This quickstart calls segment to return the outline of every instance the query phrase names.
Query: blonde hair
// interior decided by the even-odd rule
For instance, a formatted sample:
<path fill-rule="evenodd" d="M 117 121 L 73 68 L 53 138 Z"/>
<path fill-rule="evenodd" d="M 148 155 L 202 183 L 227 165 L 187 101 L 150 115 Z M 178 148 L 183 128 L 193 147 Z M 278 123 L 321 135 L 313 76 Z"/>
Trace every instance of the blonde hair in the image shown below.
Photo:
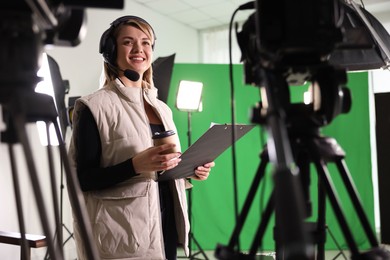
<path fill-rule="evenodd" d="M 152 42 L 152 46 L 154 46 L 155 40 L 154 33 L 152 27 L 141 19 L 137 19 L 137 17 L 132 17 L 125 21 L 119 24 L 119 25 L 112 29 L 111 35 L 115 40 L 116 45 L 116 39 L 121 29 L 125 26 L 132 26 L 140 30 L 147 35 L 147 36 Z M 108 63 L 104 61 L 104 76 L 105 74 L 104 86 L 106 86 L 117 78 L 119 74 L 119 69 Z M 151 65 L 144 73 L 142 79 L 142 88 L 149 88 L 154 87 L 153 76 L 153 70 Z"/>

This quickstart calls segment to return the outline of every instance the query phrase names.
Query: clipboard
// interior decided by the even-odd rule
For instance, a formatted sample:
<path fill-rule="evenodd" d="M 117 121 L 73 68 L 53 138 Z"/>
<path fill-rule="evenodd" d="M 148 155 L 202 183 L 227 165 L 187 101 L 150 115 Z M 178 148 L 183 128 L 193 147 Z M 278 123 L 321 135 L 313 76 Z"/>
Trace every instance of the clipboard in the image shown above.
<path fill-rule="evenodd" d="M 214 125 L 207 130 L 201 137 L 184 152 L 181 156 L 182 161 L 175 168 L 166 171 L 160 174 L 157 181 L 162 181 L 174 179 L 186 178 L 192 176 L 196 167 L 200 166 L 206 163 L 214 161 L 215 159 L 232 145 L 232 132 L 233 128 L 232 125 L 224 124 L 226 125 Z M 255 125 L 243 125 L 235 125 L 235 142 L 241 138 L 251 130 Z"/>

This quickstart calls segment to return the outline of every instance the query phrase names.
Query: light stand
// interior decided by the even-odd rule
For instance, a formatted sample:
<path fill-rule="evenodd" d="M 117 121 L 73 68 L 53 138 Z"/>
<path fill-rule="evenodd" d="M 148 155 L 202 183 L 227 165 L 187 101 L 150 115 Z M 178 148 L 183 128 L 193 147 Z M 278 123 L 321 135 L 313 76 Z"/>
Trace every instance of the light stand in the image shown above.
<path fill-rule="evenodd" d="M 64 99 L 69 90 L 69 85 L 62 78 L 58 64 L 51 56 L 44 54 L 43 59 L 42 66 L 38 73 L 44 80 L 37 85 L 36 92 L 44 93 L 52 96 L 55 103 L 56 110 L 58 114 L 61 132 L 63 141 L 65 142 L 66 133 L 67 127 L 69 124 L 65 114 L 66 108 Z M 64 191 L 65 187 L 64 182 L 64 172 L 62 158 L 60 158 L 60 187 L 59 210 L 59 224 L 57 230 L 55 230 L 55 235 L 58 240 L 58 242 L 63 248 L 70 239 L 74 238 L 73 234 L 63 221 L 63 213 Z M 50 135 L 50 140 L 54 139 L 52 142 L 53 145 L 58 145 L 58 139 L 53 138 L 55 134 L 52 128 L 46 130 L 39 127 L 44 125 L 37 123 L 39 136 L 43 136 L 42 132 L 46 132 Z M 40 138 L 41 140 L 41 144 L 49 147 L 47 139 Z M 67 232 L 67 236 L 64 241 L 63 232 L 63 228 Z M 48 250 L 44 259 L 49 259 Z"/>
<path fill-rule="evenodd" d="M 60 123 L 63 142 L 65 143 L 67 129 L 70 123 L 69 122 L 67 114 L 67 109 L 65 103 L 65 94 L 69 94 L 69 83 L 67 80 L 63 80 L 58 63 L 52 57 L 48 55 L 48 62 L 52 84 L 54 97 L 53 97 L 55 101 Z M 64 224 L 63 217 L 63 213 L 64 191 L 65 187 L 64 182 L 64 169 L 65 168 L 61 167 L 60 186 L 60 220 L 61 230 L 58 230 L 58 234 L 62 242 L 62 247 L 64 247 L 67 242 L 74 238 L 73 234 L 68 227 Z M 63 232 L 62 228 L 64 228 L 67 234 L 67 235 L 64 241 L 63 237 Z"/>
<path fill-rule="evenodd" d="M 199 82 L 185 81 L 184 80 L 180 82 L 176 102 L 176 106 L 179 111 L 187 112 L 188 131 L 187 132 L 188 147 L 192 146 L 191 135 L 192 130 L 191 125 L 191 120 L 192 112 L 200 112 L 202 109 L 202 101 L 201 103 L 203 83 Z M 190 227 L 189 238 L 189 259 L 196 259 L 195 256 L 201 254 L 208 260 L 207 256 L 196 239 L 192 231 L 191 225 L 192 223 L 192 188 L 188 190 L 188 210 Z M 192 242 L 194 242 L 200 251 L 192 254 Z M 190 184 L 192 179 L 189 179 Z"/>

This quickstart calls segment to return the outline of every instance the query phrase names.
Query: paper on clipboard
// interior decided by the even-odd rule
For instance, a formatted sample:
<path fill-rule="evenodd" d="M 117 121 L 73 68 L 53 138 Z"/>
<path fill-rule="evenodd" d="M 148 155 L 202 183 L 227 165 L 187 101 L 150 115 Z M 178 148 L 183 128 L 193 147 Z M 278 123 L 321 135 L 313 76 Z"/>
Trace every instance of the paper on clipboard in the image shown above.
<path fill-rule="evenodd" d="M 201 137 L 184 152 L 181 156 L 182 161 L 176 167 L 161 174 L 157 180 L 160 181 L 184 178 L 192 176 L 195 168 L 204 164 L 215 160 L 215 159 L 232 145 L 232 125 L 214 125 L 207 130 Z M 246 125 L 243 124 L 239 125 L 235 125 L 235 142 L 242 137 L 252 129 L 253 129 L 255 125 Z"/>

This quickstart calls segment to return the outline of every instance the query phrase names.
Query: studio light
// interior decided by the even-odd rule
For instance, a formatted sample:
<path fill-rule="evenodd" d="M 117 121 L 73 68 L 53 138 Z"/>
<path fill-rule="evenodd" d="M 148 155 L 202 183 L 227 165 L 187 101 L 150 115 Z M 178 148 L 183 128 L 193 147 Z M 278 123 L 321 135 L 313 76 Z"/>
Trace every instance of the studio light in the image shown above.
<path fill-rule="evenodd" d="M 54 90 L 52 82 L 51 75 L 49 67 L 48 60 L 46 53 L 43 53 L 42 61 L 42 65 L 37 74 L 44 80 L 38 83 L 35 89 L 35 92 L 46 94 L 52 96 L 55 104 L 57 108 L 57 106 L 54 97 Z M 37 121 L 36 125 L 37 125 L 40 142 L 43 146 L 47 146 L 48 144 L 46 129 L 46 123 L 42 121 Z M 50 144 L 54 146 L 58 146 L 59 144 L 55 131 L 53 124 L 50 124 L 49 128 Z"/>
<path fill-rule="evenodd" d="M 181 111 L 190 112 L 198 112 L 202 110 L 202 95 L 203 83 L 201 82 L 197 82 L 191 81 L 183 80 L 179 82 L 179 87 L 177 95 L 176 104 L 177 109 Z"/>

